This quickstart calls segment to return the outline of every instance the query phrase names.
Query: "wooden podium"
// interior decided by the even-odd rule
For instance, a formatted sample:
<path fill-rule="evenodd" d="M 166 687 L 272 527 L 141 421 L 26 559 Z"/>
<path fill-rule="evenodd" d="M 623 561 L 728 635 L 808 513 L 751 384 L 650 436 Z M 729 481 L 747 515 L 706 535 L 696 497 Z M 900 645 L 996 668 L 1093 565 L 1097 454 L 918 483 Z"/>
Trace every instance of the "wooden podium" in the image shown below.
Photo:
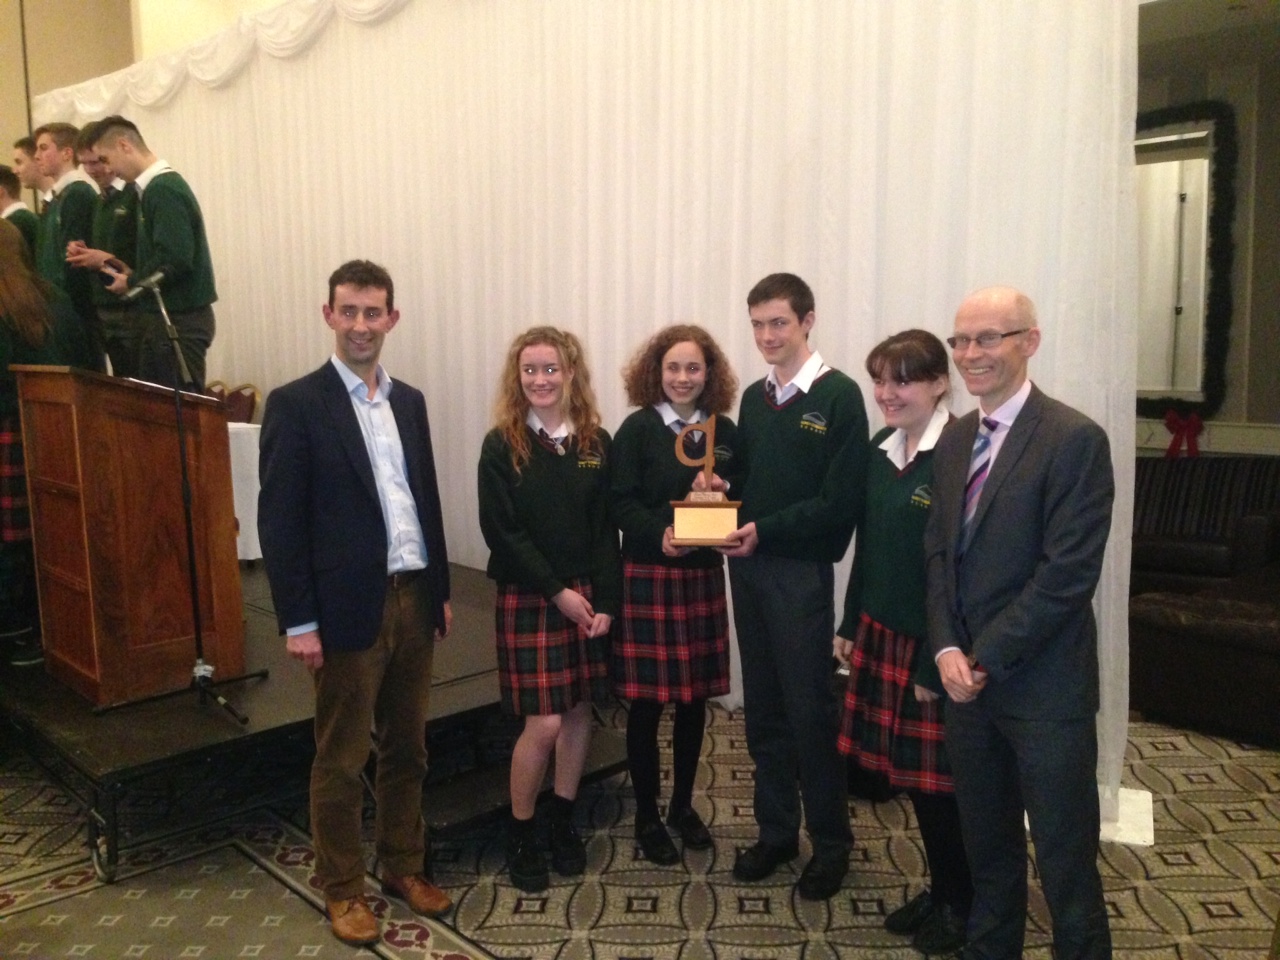
<path fill-rule="evenodd" d="M 102 707 L 190 686 L 196 655 L 173 392 L 162 387 L 63 367 L 13 365 L 18 382 L 46 667 L 51 675 Z M 186 392 L 182 396 L 188 472 L 190 477 L 204 660 L 215 668 L 214 680 L 244 674 L 244 631 L 226 417 L 217 400 Z"/>

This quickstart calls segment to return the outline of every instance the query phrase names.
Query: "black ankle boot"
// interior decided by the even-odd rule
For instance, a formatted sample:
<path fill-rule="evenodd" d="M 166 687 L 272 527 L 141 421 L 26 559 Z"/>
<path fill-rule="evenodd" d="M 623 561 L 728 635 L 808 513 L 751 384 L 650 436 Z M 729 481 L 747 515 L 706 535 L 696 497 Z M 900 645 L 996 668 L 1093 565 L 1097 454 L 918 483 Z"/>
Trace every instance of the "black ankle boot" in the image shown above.
<path fill-rule="evenodd" d="M 509 823 L 507 848 L 508 870 L 512 885 L 525 892 L 534 893 L 547 889 L 549 883 L 549 876 L 542 849 L 538 843 L 533 819 L 520 821 L 513 817 Z"/>
<path fill-rule="evenodd" d="M 550 842 L 552 865 L 558 874 L 565 876 L 575 876 L 583 873 L 586 865 L 586 854 L 584 845 L 573 824 L 573 813 L 574 801 L 553 794 L 550 806 Z"/>

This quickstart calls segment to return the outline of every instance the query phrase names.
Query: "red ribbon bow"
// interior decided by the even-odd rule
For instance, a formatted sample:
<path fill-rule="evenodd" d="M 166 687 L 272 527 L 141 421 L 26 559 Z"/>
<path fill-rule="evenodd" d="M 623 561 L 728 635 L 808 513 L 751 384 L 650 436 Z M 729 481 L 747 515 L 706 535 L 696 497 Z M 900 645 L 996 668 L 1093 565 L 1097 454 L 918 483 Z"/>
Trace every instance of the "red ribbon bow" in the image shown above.
<path fill-rule="evenodd" d="M 1164 424 L 1171 434 L 1172 438 L 1165 454 L 1166 459 L 1178 459 L 1185 442 L 1188 457 L 1199 457 L 1198 438 L 1203 429 L 1203 422 L 1199 414 L 1193 413 L 1184 418 L 1171 408 L 1164 416 Z"/>

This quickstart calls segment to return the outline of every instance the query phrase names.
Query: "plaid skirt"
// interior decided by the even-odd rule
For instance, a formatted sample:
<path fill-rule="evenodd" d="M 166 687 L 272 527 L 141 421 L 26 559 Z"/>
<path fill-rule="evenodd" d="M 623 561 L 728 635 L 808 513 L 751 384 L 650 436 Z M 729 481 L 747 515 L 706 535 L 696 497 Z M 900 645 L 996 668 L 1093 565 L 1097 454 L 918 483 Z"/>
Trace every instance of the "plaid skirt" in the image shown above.
<path fill-rule="evenodd" d="M 915 700 L 911 668 L 918 640 L 891 630 L 862 614 L 853 644 L 849 678 L 842 706 L 838 750 L 865 770 L 885 776 L 893 787 L 933 794 L 947 794 L 955 792 L 946 750 L 943 708 L 945 698 L 924 703 Z"/>
<path fill-rule="evenodd" d="M 622 616 L 613 648 L 612 665 L 615 692 L 620 698 L 687 703 L 730 692 L 727 603 L 723 567 L 697 569 L 624 561 L 624 594 Z"/>
<path fill-rule="evenodd" d="M 588 638 L 584 630 L 564 617 L 559 608 L 536 592 L 520 585 L 498 583 L 495 611 L 495 625 L 501 701 L 504 710 L 516 716 L 562 714 L 581 702 L 606 703 L 609 698 L 608 667 L 610 635 Z M 590 582 L 578 577 L 565 584 L 590 599 L 592 595 Z"/>
<path fill-rule="evenodd" d="M 9 416 L 0 416 L 0 543 L 16 543 L 30 540 L 32 535 L 30 520 L 20 418 L 16 414 Z"/>

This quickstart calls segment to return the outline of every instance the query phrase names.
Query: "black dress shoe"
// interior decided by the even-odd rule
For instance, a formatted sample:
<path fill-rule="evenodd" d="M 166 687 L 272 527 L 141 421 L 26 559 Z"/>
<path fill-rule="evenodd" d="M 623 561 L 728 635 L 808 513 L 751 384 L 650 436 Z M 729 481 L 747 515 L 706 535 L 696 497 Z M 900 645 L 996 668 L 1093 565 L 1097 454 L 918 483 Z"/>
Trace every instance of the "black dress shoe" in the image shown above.
<path fill-rule="evenodd" d="M 935 908 L 930 890 L 926 889 L 910 901 L 887 916 L 883 925 L 886 930 L 897 935 L 908 935 L 916 933 L 933 913 Z"/>
<path fill-rule="evenodd" d="M 826 900 L 838 892 L 848 872 L 848 853 L 837 855 L 815 855 L 804 868 L 796 885 L 797 891 L 802 898 L 808 900 Z"/>
<path fill-rule="evenodd" d="M 690 806 L 683 810 L 670 812 L 667 818 L 667 825 L 677 831 L 685 848 L 696 850 L 709 849 L 713 844 L 713 840 L 706 826 L 695 810 Z"/>
<path fill-rule="evenodd" d="M 946 903 L 937 906 L 915 935 L 912 942 L 913 947 L 926 955 L 952 954 L 964 947 L 966 942 L 966 919 L 961 917 Z"/>
<path fill-rule="evenodd" d="M 777 846 L 763 842 L 758 842 L 751 847 L 739 851 L 734 863 L 733 874 L 736 879 L 742 882 L 756 882 L 767 878 L 781 865 L 788 862 L 798 856 L 798 845 Z"/>
<path fill-rule="evenodd" d="M 636 840 L 645 859 L 660 865 L 669 865 L 677 863 L 680 859 L 680 855 L 665 827 L 658 819 L 645 822 L 638 822 L 636 826 Z"/>

